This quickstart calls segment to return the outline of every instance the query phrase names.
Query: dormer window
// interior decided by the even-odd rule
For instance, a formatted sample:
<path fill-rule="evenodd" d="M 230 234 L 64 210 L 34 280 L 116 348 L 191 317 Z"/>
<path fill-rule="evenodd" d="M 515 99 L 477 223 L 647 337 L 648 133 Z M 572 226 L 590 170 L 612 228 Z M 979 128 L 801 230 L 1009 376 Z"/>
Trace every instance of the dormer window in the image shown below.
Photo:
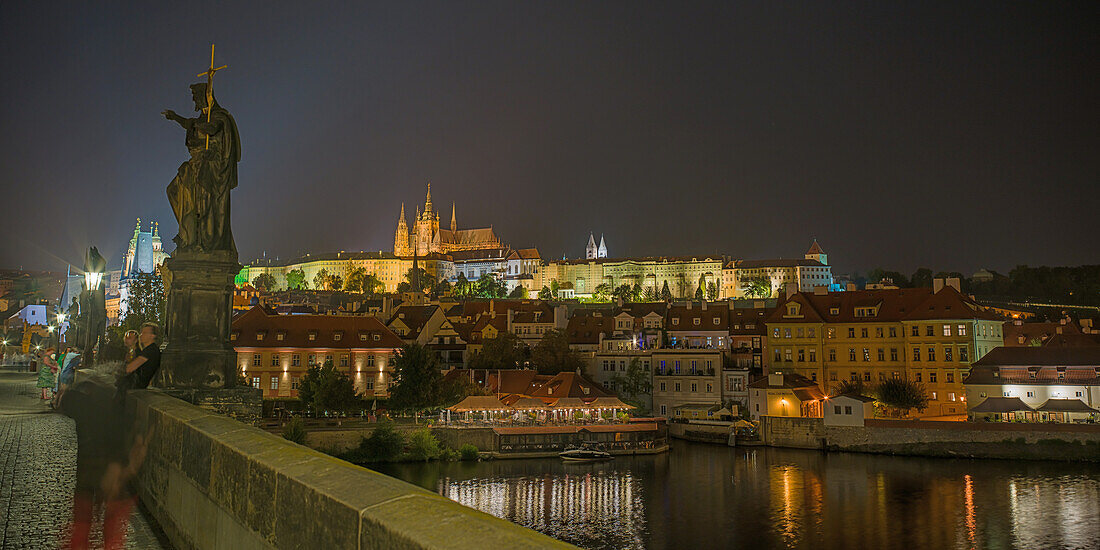
<path fill-rule="evenodd" d="M 829 309 L 830 315 L 839 315 L 839 311 L 840 312 L 838 307 L 833 307 Z"/>
<path fill-rule="evenodd" d="M 672 320 L 672 324 L 674 325 L 678 325 L 680 320 L 678 317 L 674 317 Z"/>
<path fill-rule="evenodd" d="M 374 334 L 373 336 L 373 340 L 378 341 L 382 340 L 380 334 Z"/>
<path fill-rule="evenodd" d="M 333 340 L 336 341 L 341 341 L 342 339 L 343 333 L 339 331 L 338 331 L 333 334 Z"/>
<path fill-rule="evenodd" d="M 366 341 L 368 338 L 368 334 L 364 332 L 359 333 L 359 337 L 360 341 Z"/>
<path fill-rule="evenodd" d="M 695 318 L 694 317 L 693 322 L 695 326 L 699 326 L 701 323 L 701 319 L 699 318 Z"/>
<path fill-rule="evenodd" d="M 317 332 L 315 331 L 310 331 L 308 334 L 308 340 L 311 341 L 315 341 L 317 337 Z"/>
<path fill-rule="evenodd" d="M 233 331 L 231 334 L 231 339 L 232 341 L 236 341 L 238 338 L 239 334 L 237 331 Z"/>
<path fill-rule="evenodd" d="M 263 341 L 266 334 L 266 332 L 264 331 L 257 331 L 256 336 L 256 340 L 259 341 Z"/>
<path fill-rule="evenodd" d="M 714 317 L 713 320 L 713 324 L 715 325 L 719 325 L 720 323 L 720 318 L 718 317 Z"/>
<path fill-rule="evenodd" d="M 276 339 L 277 341 L 281 341 L 285 340 L 286 332 L 284 331 L 277 331 L 276 334 Z"/>

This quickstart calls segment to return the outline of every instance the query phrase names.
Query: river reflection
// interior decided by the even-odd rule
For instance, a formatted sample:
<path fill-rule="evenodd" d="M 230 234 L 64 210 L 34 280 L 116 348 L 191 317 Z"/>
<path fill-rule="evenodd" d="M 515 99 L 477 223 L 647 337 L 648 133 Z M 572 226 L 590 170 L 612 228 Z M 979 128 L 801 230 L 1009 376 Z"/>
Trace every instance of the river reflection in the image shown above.
<path fill-rule="evenodd" d="M 502 460 L 477 463 L 392 464 L 378 470 L 437 492 L 460 503 L 512 521 L 586 548 L 1058 548 L 1100 548 L 1100 469 L 1093 465 L 1029 462 L 929 459 L 762 448 L 732 448 L 676 441 L 670 454 L 640 457 L 624 457 L 602 464 L 568 464 L 556 459 Z"/>

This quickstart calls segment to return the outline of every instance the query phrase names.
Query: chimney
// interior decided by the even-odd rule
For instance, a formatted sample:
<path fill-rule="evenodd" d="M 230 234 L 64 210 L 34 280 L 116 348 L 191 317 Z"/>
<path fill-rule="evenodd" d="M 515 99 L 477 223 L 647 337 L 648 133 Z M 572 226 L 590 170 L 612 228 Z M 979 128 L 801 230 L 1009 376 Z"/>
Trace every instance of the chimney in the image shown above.
<path fill-rule="evenodd" d="M 952 287 L 957 291 L 961 293 L 961 283 L 959 277 L 948 277 L 945 282 L 946 286 Z"/>
<path fill-rule="evenodd" d="M 933 278 L 933 294 L 938 293 L 945 287 L 945 283 L 943 278 Z"/>
<path fill-rule="evenodd" d="M 491 318 L 495 318 L 495 300 L 491 298 L 490 302 L 490 306 L 489 310 L 490 312 Z"/>
<path fill-rule="evenodd" d="M 814 295 L 819 296 L 823 296 L 828 294 L 828 288 L 824 286 L 815 286 L 814 289 Z"/>
<path fill-rule="evenodd" d="M 785 296 L 790 297 L 798 293 L 799 290 L 798 283 L 794 282 L 785 282 L 784 285 L 784 290 Z"/>
<path fill-rule="evenodd" d="M 784 382 L 784 375 L 780 371 L 775 373 L 769 373 L 768 378 L 768 386 L 782 386 Z"/>
<path fill-rule="evenodd" d="M 555 328 L 561 329 L 565 329 L 568 323 L 566 306 L 562 305 L 554 306 L 554 322 Z"/>
<path fill-rule="evenodd" d="M 701 309 L 705 311 L 707 308 L 708 304 L 706 300 L 704 298 L 701 303 Z"/>
<path fill-rule="evenodd" d="M 692 308 L 693 302 L 694 301 L 691 300 L 687 301 L 686 308 L 687 310 L 691 310 Z"/>
<path fill-rule="evenodd" d="M 857 290 L 856 285 L 855 283 L 849 282 L 846 286 L 846 291 L 852 292 Z"/>

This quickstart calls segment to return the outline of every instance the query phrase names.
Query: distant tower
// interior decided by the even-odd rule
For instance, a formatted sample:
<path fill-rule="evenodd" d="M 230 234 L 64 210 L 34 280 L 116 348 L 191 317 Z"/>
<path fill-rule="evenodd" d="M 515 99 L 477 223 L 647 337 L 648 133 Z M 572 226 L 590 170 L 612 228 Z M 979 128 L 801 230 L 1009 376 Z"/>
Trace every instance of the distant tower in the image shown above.
<path fill-rule="evenodd" d="M 601 233 L 601 240 L 598 247 L 598 252 L 597 254 L 599 258 L 607 258 L 607 249 L 605 243 L 604 237 Z"/>
<path fill-rule="evenodd" d="M 811 246 L 805 255 L 805 259 L 818 261 L 824 265 L 828 265 L 828 258 L 816 240 L 814 239 Z"/>
<path fill-rule="evenodd" d="M 452 202 L 452 213 L 450 225 L 450 229 L 452 233 L 457 232 L 457 225 L 455 209 L 455 204 L 456 203 Z"/>
<path fill-rule="evenodd" d="M 594 259 L 598 257 L 598 249 L 594 239 L 594 235 L 590 232 L 590 238 L 588 244 L 586 248 L 586 259 Z"/>
<path fill-rule="evenodd" d="M 405 215 L 404 206 L 402 202 L 398 224 L 395 233 L 394 250 L 394 254 L 400 256 L 408 255 L 410 241 L 408 228 Z"/>

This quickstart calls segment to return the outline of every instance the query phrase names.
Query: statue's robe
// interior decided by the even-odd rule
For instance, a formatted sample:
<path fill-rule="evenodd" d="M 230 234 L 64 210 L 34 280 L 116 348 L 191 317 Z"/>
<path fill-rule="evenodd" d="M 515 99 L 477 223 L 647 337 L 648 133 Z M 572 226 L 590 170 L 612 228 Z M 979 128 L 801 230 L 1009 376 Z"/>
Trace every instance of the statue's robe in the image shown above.
<path fill-rule="evenodd" d="M 186 144 L 192 157 L 180 165 L 177 175 L 169 185 L 167 191 L 169 200 L 179 224 L 179 232 L 173 240 L 180 251 L 212 252 L 227 251 L 236 256 L 236 250 L 230 227 L 230 191 L 237 186 L 237 164 L 240 159 L 240 144 L 238 131 L 233 117 L 214 101 L 209 123 L 205 113 L 187 121 Z M 209 150 L 206 139 L 209 132 Z"/>

